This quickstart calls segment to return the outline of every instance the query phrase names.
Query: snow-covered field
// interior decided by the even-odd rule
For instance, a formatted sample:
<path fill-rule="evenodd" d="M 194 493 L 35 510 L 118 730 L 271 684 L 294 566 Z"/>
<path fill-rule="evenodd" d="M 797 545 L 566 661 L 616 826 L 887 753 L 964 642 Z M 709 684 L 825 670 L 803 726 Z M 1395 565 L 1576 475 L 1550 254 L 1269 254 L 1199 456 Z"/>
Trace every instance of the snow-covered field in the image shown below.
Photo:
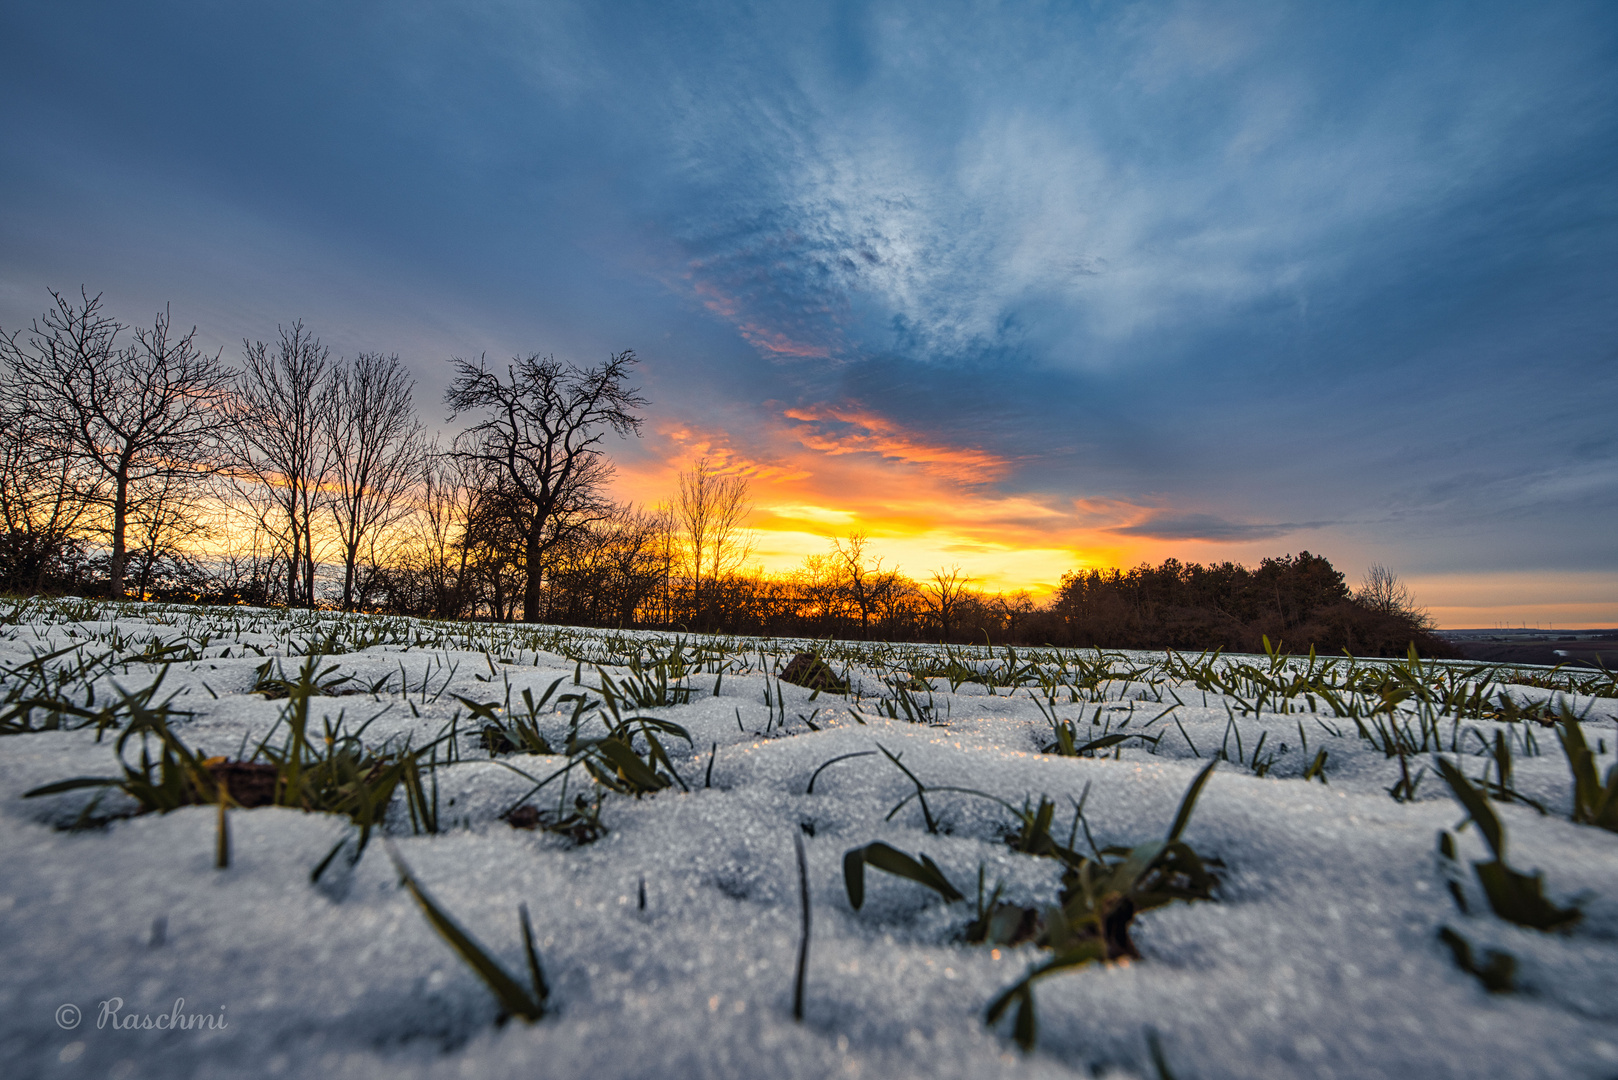
<path fill-rule="evenodd" d="M 1456 712 L 1455 668 L 1427 667 L 1422 693 L 1278 693 L 1233 673 L 1243 664 L 1280 686 L 1304 664 L 1249 657 L 1217 661 L 1225 691 L 1160 655 L 823 644 L 849 693 L 814 692 L 775 677 L 804 642 L 683 638 L 654 635 L 64 601 L 21 605 L 0 626 L 0 729 L 41 728 L 0 737 L 0 1056 L 6 1076 L 747 1077 L 1618 1077 L 1618 833 L 1574 821 L 1569 766 L 1552 727 L 1487 719 L 1504 688 L 1516 703 L 1564 702 L 1579 715 L 1603 779 L 1618 745 L 1610 678 L 1600 696 L 1501 682 Z M 353 863 L 359 829 L 347 816 L 274 806 L 228 810 L 229 866 L 221 869 L 216 805 L 142 814 L 128 794 L 86 787 L 24 799 L 27 791 L 74 777 L 120 777 L 118 734 L 165 699 L 174 738 L 201 757 L 251 758 L 262 739 L 278 752 L 301 701 L 318 756 L 329 720 L 379 754 L 434 745 L 419 761 L 420 798 L 396 790 L 379 834 Z M 1064 888 L 1062 859 L 1015 850 L 1022 808 L 1055 803 L 1051 840 L 1081 853 L 1163 839 L 1193 776 L 1221 756 L 1182 836 L 1219 878 L 1212 898 L 1141 910 L 1129 930 L 1140 957 L 1068 968 L 1036 983 L 1037 1045 L 1025 1054 L 1013 1037 L 1013 1009 L 990 1027 L 985 1007 L 1052 953 L 1033 941 L 969 943 L 982 888 L 1046 926 Z M 1571 929 L 1546 933 L 1495 916 L 1470 865 L 1491 856 L 1434 765 L 1435 747 L 1476 781 L 1501 779 L 1492 751 L 1497 731 L 1512 751 L 1511 800 L 1494 801 L 1515 869 L 1542 872 L 1551 902 L 1583 912 Z M 389 848 L 423 890 L 526 988 L 530 985 L 517 906 L 526 905 L 549 992 L 542 1019 L 511 1018 L 402 885 Z M 599 750 L 614 710 L 681 726 L 657 736 L 679 781 L 638 798 L 592 781 L 585 760 L 622 787 Z M 933 861 L 964 900 L 870 867 L 858 911 L 845 888 L 845 853 L 876 841 Z M 1490 993 L 1437 936 L 1446 925 L 1471 943 L 1479 967 L 1492 949 L 1515 958 L 1511 992 Z M 795 836 L 805 843 L 812 917 L 801 1023 L 792 1016 L 802 920 Z M 576 809 L 580 793 L 606 832 L 578 823 L 573 836 L 510 824 Z M 1138 735 L 1076 757 L 1043 751 L 1068 721 L 1077 747 L 1106 734 Z M 308 671 L 331 692 L 304 696 L 295 684 L 311 646 L 325 654 Z M 560 752 L 575 734 L 574 756 L 523 753 L 521 725 Z M 492 759 L 482 729 L 493 723 L 517 746 Z M 144 713 L 123 700 L 163 676 Z M 1437 857 L 1440 831 L 1454 835 L 1460 864 Z M 1316 685 L 1348 679 L 1346 660 Z M 347 837 L 316 883 L 311 872 Z M 140 737 L 123 758 L 140 769 Z M 644 733 L 626 744 L 647 760 Z"/>

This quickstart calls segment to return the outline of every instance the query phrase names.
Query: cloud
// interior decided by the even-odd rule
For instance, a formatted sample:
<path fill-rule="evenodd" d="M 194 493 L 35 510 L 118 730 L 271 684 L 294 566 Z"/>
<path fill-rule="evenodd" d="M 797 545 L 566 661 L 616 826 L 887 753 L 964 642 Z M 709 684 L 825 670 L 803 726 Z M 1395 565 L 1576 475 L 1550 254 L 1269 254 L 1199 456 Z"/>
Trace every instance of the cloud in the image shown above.
<path fill-rule="evenodd" d="M 1110 528 L 1105 531 L 1119 535 L 1161 540 L 1203 541 L 1217 543 L 1233 543 L 1272 539 L 1302 530 L 1322 528 L 1333 523 L 1324 521 L 1297 523 L 1247 523 L 1232 521 L 1215 514 L 1167 511 L 1153 513 L 1144 521 Z"/>
<path fill-rule="evenodd" d="M 830 358 L 831 346 L 795 340 L 782 331 L 754 321 L 743 313 L 741 299 L 726 295 L 716 283 L 695 278 L 695 271 L 684 276 L 692 280 L 690 288 L 708 310 L 731 323 L 746 341 L 761 350 L 775 355 L 803 358 Z"/>
<path fill-rule="evenodd" d="M 785 409 L 783 416 L 804 422 L 792 429 L 796 438 L 804 447 L 830 455 L 869 454 L 920 467 L 928 473 L 972 485 L 990 482 L 1007 474 L 1012 462 L 985 450 L 950 445 L 905 428 L 874 410 L 852 404 Z"/>
<path fill-rule="evenodd" d="M 768 512 L 778 519 L 785 522 L 807 522 L 819 527 L 831 526 L 841 530 L 858 526 L 858 516 L 850 510 L 803 504 L 777 504 L 769 507 Z"/>
<path fill-rule="evenodd" d="M 777 44 L 735 64 L 670 123 L 679 159 L 695 163 L 670 232 L 683 261 L 673 275 L 692 296 L 724 295 L 722 315 L 764 354 L 849 361 L 890 353 L 937 364 L 1008 355 L 1020 362 L 1091 371 L 1152 367 L 1235 325 L 1303 326 L 1318 307 L 1372 290 L 1451 224 L 1444 215 L 1470 198 L 1497 199 L 1529 160 L 1551 160 L 1596 138 L 1602 109 L 1577 115 L 1556 105 L 1556 90 L 1596 76 L 1600 50 L 1578 41 L 1577 17 L 1539 19 L 1498 9 L 1460 25 L 1418 10 L 1374 20 L 1345 11 L 1325 17 L 1292 5 L 1255 9 L 1188 3 L 1122 13 L 1005 11 L 983 20 L 948 7 L 876 4 L 860 29 L 861 87 L 852 95 L 839 65 L 819 59 L 812 14 L 751 21 L 745 31 Z M 1506 65 L 1481 58 L 1513 53 L 1513 38 L 1538 34 L 1560 43 L 1566 69 L 1542 46 Z"/>

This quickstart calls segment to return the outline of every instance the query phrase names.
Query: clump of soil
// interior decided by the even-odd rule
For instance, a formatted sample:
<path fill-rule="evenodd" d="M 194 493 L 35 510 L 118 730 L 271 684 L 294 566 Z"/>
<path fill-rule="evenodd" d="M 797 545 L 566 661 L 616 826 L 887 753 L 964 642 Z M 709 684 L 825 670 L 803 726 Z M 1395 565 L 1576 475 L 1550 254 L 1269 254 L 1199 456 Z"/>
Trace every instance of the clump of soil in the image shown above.
<path fill-rule="evenodd" d="M 535 829 L 540 823 L 541 819 L 539 810 L 531 805 L 523 805 L 514 809 L 506 815 L 507 822 L 514 828 L 529 830 Z"/>
<path fill-rule="evenodd" d="M 274 805 L 278 784 L 278 771 L 275 764 L 231 761 L 222 759 L 211 759 L 204 763 L 216 783 L 222 783 L 235 803 L 244 808 Z"/>
<path fill-rule="evenodd" d="M 808 688 L 842 694 L 848 691 L 848 682 L 839 678 L 828 664 L 813 652 L 803 652 L 794 656 L 778 676 L 781 680 Z"/>
<path fill-rule="evenodd" d="M 564 837 L 576 846 L 582 846 L 593 842 L 606 835 L 609 830 L 600 819 L 600 802 L 591 803 L 582 796 L 576 796 L 574 810 L 565 813 L 560 810 L 541 810 L 530 804 L 519 805 L 504 816 L 510 827 L 526 830 L 540 830 Z"/>
<path fill-rule="evenodd" d="M 517 748 L 511 741 L 503 729 L 496 725 L 490 724 L 483 727 L 479 736 L 479 746 L 488 751 L 491 757 L 515 752 Z"/>

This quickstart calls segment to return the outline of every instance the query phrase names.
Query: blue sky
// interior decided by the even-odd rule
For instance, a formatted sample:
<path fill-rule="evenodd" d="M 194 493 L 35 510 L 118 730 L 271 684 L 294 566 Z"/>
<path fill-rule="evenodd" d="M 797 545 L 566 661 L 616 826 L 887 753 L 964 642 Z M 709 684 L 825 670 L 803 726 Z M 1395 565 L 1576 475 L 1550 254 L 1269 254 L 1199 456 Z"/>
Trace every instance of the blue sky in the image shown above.
<path fill-rule="evenodd" d="M 1317 4 L 91 4 L 11 2 L 0 15 L 0 318 L 9 331 L 43 310 L 48 288 L 97 290 L 129 322 L 166 303 L 227 353 L 300 317 L 338 351 L 395 350 L 413 366 L 424 413 L 439 423 L 448 356 L 542 351 L 588 364 L 633 347 L 651 404 L 645 438 L 617 449 L 624 497 L 654 501 L 693 455 L 707 452 L 752 477 L 763 556 L 783 567 L 853 526 L 912 574 L 957 562 L 991 585 L 1049 585 L 1069 566 L 1163 558 L 1247 560 L 1308 547 L 1356 577 L 1372 561 L 1392 565 L 1448 625 L 1618 623 L 1618 12 L 1611 3 Z"/>

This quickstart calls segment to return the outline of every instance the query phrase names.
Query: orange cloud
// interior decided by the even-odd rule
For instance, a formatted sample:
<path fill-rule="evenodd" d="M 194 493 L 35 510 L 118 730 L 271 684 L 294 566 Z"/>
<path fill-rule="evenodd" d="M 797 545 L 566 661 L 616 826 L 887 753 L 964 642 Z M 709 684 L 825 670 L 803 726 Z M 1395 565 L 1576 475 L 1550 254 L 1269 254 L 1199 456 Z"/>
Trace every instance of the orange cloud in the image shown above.
<path fill-rule="evenodd" d="M 869 409 L 852 405 L 786 411 L 790 423 L 768 425 L 745 432 L 721 432 L 691 423 L 668 423 L 647 434 L 643 459 L 620 462 L 616 495 L 652 505 L 673 495 L 679 471 L 704 456 L 723 471 L 749 478 L 754 510 L 747 524 L 755 533 L 755 561 L 773 573 L 794 569 L 806 555 L 824 555 L 829 539 L 859 529 L 869 533 L 873 552 L 918 578 L 938 567 L 960 565 L 983 588 L 1049 592 L 1065 571 L 1122 554 L 1118 538 L 1083 532 L 1070 504 L 1033 494 L 1001 494 L 986 484 L 1009 473 L 1012 461 L 979 449 L 956 447 L 923 437 Z"/>
<path fill-rule="evenodd" d="M 725 294 L 710 282 L 698 280 L 693 283 L 692 290 L 707 309 L 734 325 L 743 338 L 756 347 L 775 354 L 814 358 L 828 358 L 831 352 L 825 347 L 798 342 L 783 333 L 743 317 L 740 299 Z"/>
<path fill-rule="evenodd" d="M 912 430 L 861 403 L 843 403 L 793 408 L 725 430 L 695 422 L 665 422 L 646 434 L 638 460 L 620 460 L 616 495 L 651 505 L 673 496 L 680 471 L 704 456 L 723 472 L 748 478 L 754 509 L 746 525 L 754 531 L 754 561 L 773 573 L 792 570 L 808 555 L 825 554 L 829 540 L 861 529 L 869 534 L 871 552 L 919 579 L 937 568 L 958 565 L 982 588 L 1049 594 L 1066 571 L 1158 561 L 1168 556 L 1205 561 L 1258 558 L 1279 552 L 1271 526 L 1231 521 L 1152 497 L 1137 501 L 1099 497 L 1082 499 L 1003 489 L 1016 461 L 980 448 L 954 445 Z"/>
<path fill-rule="evenodd" d="M 1012 461 L 979 449 L 944 445 L 913 433 L 874 411 L 852 405 L 783 410 L 786 417 L 803 422 L 792 430 L 803 447 L 830 455 L 871 454 L 924 468 L 928 472 L 964 483 L 984 483 L 1001 478 L 1009 471 Z"/>
<path fill-rule="evenodd" d="M 732 445 L 728 435 L 679 424 L 662 424 L 655 427 L 646 447 L 650 453 L 639 460 L 618 462 L 614 488 L 617 497 L 649 505 L 668 500 L 677 487 L 679 473 L 704 457 L 721 474 L 744 476 L 752 484 L 755 502 L 760 490 L 767 486 L 805 481 L 814 474 L 800 463 L 745 452 Z"/>
<path fill-rule="evenodd" d="M 651 504 L 671 497 L 680 471 L 704 455 L 724 471 L 750 479 L 755 562 L 770 572 L 790 571 L 808 555 L 825 554 L 829 540 L 860 529 L 869 534 L 871 551 L 916 578 L 937 568 L 958 565 L 982 588 L 1049 594 L 1067 571 L 1155 562 L 1170 556 L 1201 561 L 1260 558 L 1280 551 L 1265 527 L 1230 522 L 1158 500 L 1087 499 L 999 490 L 993 482 L 1008 476 L 1014 461 L 977 448 L 951 446 L 919 435 L 863 406 L 842 405 L 784 410 L 787 422 L 722 433 L 694 424 L 667 424 L 647 437 L 645 459 L 619 464 L 618 495 Z M 1248 535 L 1257 527 L 1266 531 L 1258 541 Z"/>
<path fill-rule="evenodd" d="M 753 323 L 737 323 L 737 329 L 750 344 L 776 354 L 813 358 L 830 358 L 830 352 L 827 348 L 799 343 L 792 340 L 785 335 L 759 326 Z"/>

